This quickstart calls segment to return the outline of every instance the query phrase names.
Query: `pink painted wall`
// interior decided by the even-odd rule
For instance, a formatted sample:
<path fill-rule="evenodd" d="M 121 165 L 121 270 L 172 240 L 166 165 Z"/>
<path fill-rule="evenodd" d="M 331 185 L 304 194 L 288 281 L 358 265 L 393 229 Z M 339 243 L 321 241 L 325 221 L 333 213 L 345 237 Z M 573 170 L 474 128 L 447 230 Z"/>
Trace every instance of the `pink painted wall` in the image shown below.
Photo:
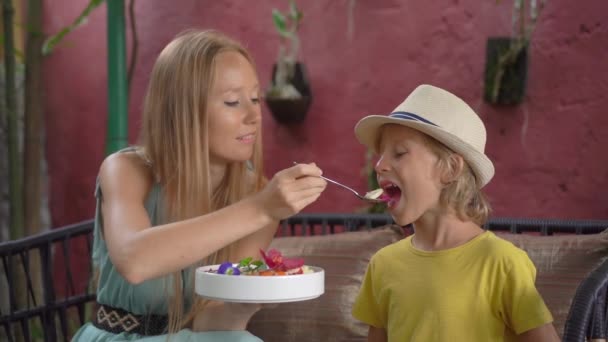
<path fill-rule="evenodd" d="M 305 16 L 301 32 L 301 58 L 308 67 L 314 99 L 307 121 L 295 130 L 277 125 L 266 110 L 264 120 L 266 165 L 268 177 L 293 161 L 314 161 L 324 169 L 325 175 L 341 180 L 361 190 L 367 189 L 362 173 L 365 151 L 356 141 L 352 132 L 355 123 L 365 114 L 390 112 L 417 84 L 428 83 L 447 88 L 464 98 L 485 120 L 488 130 L 487 154 L 495 161 L 497 175 L 487 189 L 497 216 L 563 218 L 608 218 L 608 156 L 604 150 L 608 143 L 608 116 L 605 109 L 608 105 L 608 19 L 608 1 L 590 0 L 575 4 L 566 0 L 551 0 L 541 16 L 530 53 L 527 99 L 523 105 L 510 108 L 495 108 L 481 101 L 486 37 L 509 34 L 510 28 L 510 0 L 496 6 L 494 1 L 410 2 L 390 0 L 355 1 L 353 34 L 349 37 L 347 16 L 349 0 L 300 1 Z M 47 156 L 49 162 L 51 205 L 54 226 L 91 218 L 94 209 L 93 190 L 97 169 L 103 158 L 106 116 L 106 11 L 104 5 L 92 15 L 88 24 L 75 31 L 45 62 L 47 123 Z M 254 6 L 250 1 L 147 0 L 135 2 L 140 45 L 137 68 L 131 93 L 129 139 L 134 143 L 137 136 L 142 99 L 154 59 L 166 43 L 181 30 L 193 27 L 219 29 L 242 41 L 256 57 L 261 83 L 268 85 L 278 41 L 271 22 L 270 10 L 274 6 L 285 8 L 287 2 L 279 0 L 257 0 Z M 89 0 L 46 0 L 45 31 L 50 33 L 69 23 Z M 354 212 L 362 205 L 345 192 L 330 186 L 318 202 L 308 208 L 308 212 Z"/>

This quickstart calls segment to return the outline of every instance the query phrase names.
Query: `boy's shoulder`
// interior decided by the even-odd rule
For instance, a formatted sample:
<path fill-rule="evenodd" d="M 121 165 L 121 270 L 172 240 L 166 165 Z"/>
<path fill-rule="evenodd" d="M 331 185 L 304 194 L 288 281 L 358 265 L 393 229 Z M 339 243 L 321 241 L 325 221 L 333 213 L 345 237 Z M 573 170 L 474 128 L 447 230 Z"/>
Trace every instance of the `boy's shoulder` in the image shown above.
<path fill-rule="evenodd" d="M 411 240 L 413 235 L 411 235 L 385 246 L 380 249 L 372 256 L 372 260 L 393 259 L 406 250 L 408 245 L 411 244 Z"/>
<path fill-rule="evenodd" d="M 524 265 L 531 265 L 531 260 L 526 252 L 509 241 L 496 235 L 492 232 L 489 231 L 484 234 L 488 235 L 480 245 L 481 251 L 485 256 L 488 261 L 503 264 L 510 268 L 515 264 Z"/>
<path fill-rule="evenodd" d="M 504 253 L 507 254 L 525 254 L 525 251 L 516 246 L 511 242 L 497 235 L 490 231 L 487 231 L 483 234 L 487 234 L 487 238 L 482 242 L 481 246 L 491 250 L 500 255 Z"/>

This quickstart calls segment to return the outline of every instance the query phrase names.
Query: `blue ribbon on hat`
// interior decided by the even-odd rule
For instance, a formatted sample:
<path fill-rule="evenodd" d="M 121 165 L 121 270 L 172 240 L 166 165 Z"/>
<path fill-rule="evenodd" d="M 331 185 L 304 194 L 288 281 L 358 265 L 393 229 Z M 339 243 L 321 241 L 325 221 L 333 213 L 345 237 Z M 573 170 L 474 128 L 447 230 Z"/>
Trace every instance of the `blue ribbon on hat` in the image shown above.
<path fill-rule="evenodd" d="M 423 122 L 429 124 L 439 127 L 439 126 L 430 121 L 415 114 L 407 112 L 394 112 L 389 115 L 389 117 L 394 118 Z"/>

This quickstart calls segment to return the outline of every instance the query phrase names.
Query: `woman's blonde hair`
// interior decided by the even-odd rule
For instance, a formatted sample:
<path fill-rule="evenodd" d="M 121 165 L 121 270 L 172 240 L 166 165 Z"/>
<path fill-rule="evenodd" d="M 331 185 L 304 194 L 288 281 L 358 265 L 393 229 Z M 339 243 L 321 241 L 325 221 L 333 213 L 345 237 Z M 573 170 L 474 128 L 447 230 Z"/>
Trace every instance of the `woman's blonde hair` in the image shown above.
<path fill-rule="evenodd" d="M 229 164 L 225 175 L 219 187 L 213 191 L 210 182 L 208 124 L 208 97 L 214 81 L 214 65 L 218 54 L 227 51 L 238 52 L 248 60 L 255 69 L 253 59 L 246 49 L 237 42 L 216 31 L 189 30 L 180 34 L 163 49 L 154 65 L 144 103 L 140 144 L 141 150 L 149 160 L 152 172 L 163 191 L 164 222 L 173 222 L 188 219 L 214 211 L 236 202 L 263 187 L 261 136 L 257 135 L 251 162 L 236 162 Z M 169 332 L 175 332 L 182 328 L 184 321 L 184 295 L 182 289 L 182 272 L 176 272 L 173 276 L 173 290 L 170 295 L 169 316 Z M 228 260 L 236 246 L 233 244 L 213 253 L 203 263 L 215 263 Z M 197 304 L 193 308 L 202 306 Z"/>
<path fill-rule="evenodd" d="M 441 193 L 440 198 L 440 202 L 444 207 L 452 208 L 461 219 L 466 220 L 470 220 L 481 226 L 486 222 L 491 211 L 491 207 L 485 196 L 479 187 L 475 175 L 465 160 L 461 171 L 458 162 L 454 157 L 455 152 L 445 145 L 432 137 L 422 133 L 426 144 L 439 159 L 438 164 L 441 173 L 449 175 L 452 179 L 446 184 Z"/>

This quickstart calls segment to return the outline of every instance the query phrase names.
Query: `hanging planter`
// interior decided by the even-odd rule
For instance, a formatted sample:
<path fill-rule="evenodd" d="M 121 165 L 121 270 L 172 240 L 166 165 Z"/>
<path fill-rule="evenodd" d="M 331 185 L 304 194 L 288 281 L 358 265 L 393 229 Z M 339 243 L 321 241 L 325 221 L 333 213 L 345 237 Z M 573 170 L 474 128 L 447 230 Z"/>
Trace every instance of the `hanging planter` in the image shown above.
<path fill-rule="evenodd" d="M 486 51 L 485 81 L 484 88 L 484 98 L 488 103 L 507 105 L 517 104 L 523 101 L 525 94 L 528 64 L 527 57 L 528 45 L 518 40 L 507 37 L 495 37 L 488 39 Z"/>
<path fill-rule="evenodd" d="M 296 5 L 295 0 L 290 0 L 289 11 L 285 14 L 273 8 L 272 16 L 275 27 L 281 39 L 278 58 L 273 67 L 271 85 L 266 94 L 266 103 L 273 117 L 278 123 L 289 125 L 303 122 L 312 101 L 312 97 L 307 73 L 303 64 L 297 60 L 299 48 L 299 39 L 297 33 L 303 15 Z"/>
<path fill-rule="evenodd" d="M 271 93 L 267 93 L 266 103 L 274 119 L 279 123 L 289 125 L 303 122 L 305 118 L 312 101 L 312 97 L 305 67 L 301 62 L 294 65 L 294 71 L 293 76 L 287 81 L 296 90 L 299 95 L 290 97 L 282 96 L 275 96 Z M 273 80 L 275 80 L 277 69 L 276 63 L 273 68 Z"/>
<path fill-rule="evenodd" d="M 536 1 L 513 0 L 512 19 L 512 37 L 490 37 L 487 42 L 484 86 L 484 100 L 492 104 L 511 105 L 521 103 L 525 96 L 528 67 L 528 54 L 531 38 L 537 22 L 538 17 L 545 5 L 546 0 Z"/>

